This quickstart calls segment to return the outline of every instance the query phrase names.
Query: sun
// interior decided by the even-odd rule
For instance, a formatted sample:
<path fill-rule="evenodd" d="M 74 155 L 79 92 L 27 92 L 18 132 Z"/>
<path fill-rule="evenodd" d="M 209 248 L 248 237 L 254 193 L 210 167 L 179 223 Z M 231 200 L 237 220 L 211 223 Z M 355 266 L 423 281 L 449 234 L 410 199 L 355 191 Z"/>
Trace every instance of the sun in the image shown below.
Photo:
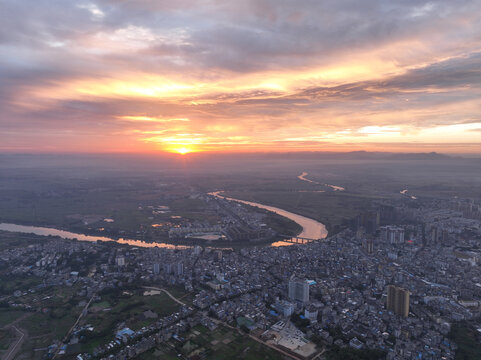
<path fill-rule="evenodd" d="M 176 153 L 184 155 L 189 153 L 193 152 L 193 149 L 185 147 L 179 147 L 181 148 L 177 148 L 173 149 L 173 152 L 177 152 Z"/>

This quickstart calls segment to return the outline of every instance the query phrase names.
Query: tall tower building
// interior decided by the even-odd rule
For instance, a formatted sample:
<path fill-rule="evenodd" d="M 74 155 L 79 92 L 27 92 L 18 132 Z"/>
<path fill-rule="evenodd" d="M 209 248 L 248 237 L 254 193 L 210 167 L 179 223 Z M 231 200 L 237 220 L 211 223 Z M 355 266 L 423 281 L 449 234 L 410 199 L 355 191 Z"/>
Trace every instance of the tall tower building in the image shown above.
<path fill-rule="evenodd" d="M 449 236 L 448 230 L 444 229 L 442 231 L 442 240 L 443 244 L 448 244 Z"/>
<path fill-rule="evenodd" d="M 179 276 L 183 275 L 184 271 L 184 268 L 183 263 L 179 262 L 174 265 L 174 271 L 175 275 L 179 275 Z"/>
<path fill-rule="evenodd" d="M 388 285 L 387 290 L 387 302 L 386 306 L 388 310 L 393 311 L 394 311 L 395 306 L 396 288 L 394 285 Z"/>
<path fill-rule="evenodd" d="M 302 280 L 293 278 L 289 281 L 288 288 L 288 293 L 289 299 L 303 302 L 304 303 L 309 302 L 309 284 L 306 280 Z"/>
<path fill-rule="evenodd" d="M 399 287 L 390 284 L 387 288 L 387 309 L 394 312 L 395 314 L 400 316 L 407 317 L 409 313 L 409 303 L 410 295 L 409 290 Z"/>
<path fill-rule="evenodd" d="M 436 226 L 432 226 L 431 231 L 431 241 L 433 244 L 437 244 L 439 235 L 438 232 L 438 228 Z"/>
<path fill-rule="evenodd" d="M 371 239 L 366 239 L 364 243 L 364 248 L 367 254 L 372 254 L 373 252 L 373 240 Z"/>

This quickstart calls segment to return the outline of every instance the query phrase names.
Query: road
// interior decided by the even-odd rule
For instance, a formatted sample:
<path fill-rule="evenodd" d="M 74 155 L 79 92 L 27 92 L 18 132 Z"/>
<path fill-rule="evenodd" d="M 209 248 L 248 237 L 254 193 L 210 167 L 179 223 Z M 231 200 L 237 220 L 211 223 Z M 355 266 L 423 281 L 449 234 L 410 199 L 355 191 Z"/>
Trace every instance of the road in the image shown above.
<path fill-rule="evenodd" d="M 142 287 L 145 289 L 147 289 L 161 291 L 165 293 L 167 295 L 174 301 L 183 306 L 187 305 L 181 301 L 177 298 L 173 296 L 170 292 L 162 288 L 146 286 Z"/>
<path fill-rule="evenodd" d="M 81 319 L 87 312 L 88 308 L 96 295 L 96 293 L 94 293 L 91 297 L 87 303 L 84 307 L 77 319 L 73 326 L 70 329 L 64 338 L 64 342 L 66 340 L 77 325 Z"/>
<path fill-rule="evenodd" d="M 5 355 L 4 354 L 3 360 L 9 360 L 13 359 L 16 354 L 17 351 L 20 347 L 26 335 L 22 330 L 13 325 L 12 327 L 20 336 L 16 343 L 12 346 L 11 345 L 8 351 Z"/>
<path fill-rule="evenodd" d="M 316 356 L 311 359 L 311 360 L 315 360 L 319 358 L 326 352 L 326 348 L 323 348 Z"/>
<path fill-rule="evenodd" d="M 12 360 L 20 349 L 22 344 L 28 336 L 27 332 L 23 329 L 17 327 L 15 324 L 23 320 L 32 315 L 32 313 L 30 313 L 22 316 L 11 323 L 3 327 L 4 331 L 5 330 L 13 328 L 19 336 L 16 342 L 12 343 L 9 347 L 4 355 L 3 355 L 1 360 Z"/>
<path fill-rule="evenodd" d="M 82 310 L 78 317 L 76 321 L 69 330 L 65 336 L 63 341 L 65 342 L 68 338 L 71 333 L 77 325 L 81 319 L 87 312 L 88 308 L 96 295 L 96 292 L 94 292 L 90 299 Z M 60 347 L 59 347 L 53 357 L 53 359 L 56 359 L 59 354 L 60 350 Z"/>

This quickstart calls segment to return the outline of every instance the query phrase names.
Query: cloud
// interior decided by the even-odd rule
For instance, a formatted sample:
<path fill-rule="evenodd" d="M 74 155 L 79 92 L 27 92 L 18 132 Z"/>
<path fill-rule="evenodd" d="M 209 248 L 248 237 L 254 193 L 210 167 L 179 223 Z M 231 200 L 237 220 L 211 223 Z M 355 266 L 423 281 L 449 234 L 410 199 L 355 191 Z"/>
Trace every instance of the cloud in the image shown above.
<path fill-rule="evenodd" d="M 37 132 L 39 147 L 57 134 L 69 134 L 70 138 L 102 134 L 110 147 L 128 143 L 130 148 L 144 149 L 147 136 L 161 143 L 183 138 L 177 134 L 202 134 L 199 145 L 260 145 L 275 148 L 279 142 L 311 147 L 326 142 L 334 145 L 360 138 L 379 143 L 382 136 L 400 142 L 417 137 L 417 142 L 433 143 L 427 130 L 452 125 L 479 122 L 481 87 L 481 4 L 476 1 L 437 1 L 401 0 L 385 2 L 366 0 L 288 2 L 273 0 L 221 1 L 96 1 L 74 2 L 43 0 L 5 0 L 0 13 L 0 141 L 23 144 L 21 137 L 26 131 Z M 456 127 L 458 134 L 476 134 L 476 129 Z M 79 152 L 86 148 L 81 141 L 72 141 Z"/>
<path fill-rule="evenodd" d="M 118 119 L 126 121 L 135 122 L 148 122 L 161 123 L 178 121 L 185 122 L 189 122 L 190 120 L 186 118 L 172 118 L 154 117 L 142 115 L 125 115 L 123 116 L 118 116 Z"/>

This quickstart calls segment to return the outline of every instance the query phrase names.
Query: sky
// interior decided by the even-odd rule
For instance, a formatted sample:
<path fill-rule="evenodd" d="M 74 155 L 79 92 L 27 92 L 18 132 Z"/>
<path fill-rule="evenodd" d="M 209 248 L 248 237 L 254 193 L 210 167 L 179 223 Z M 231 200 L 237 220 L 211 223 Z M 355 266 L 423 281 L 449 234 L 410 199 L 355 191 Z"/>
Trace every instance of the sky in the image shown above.
<path fill-rule="evenodd" d="M 481 153 L 481 1 L 365 0 L 314 0 L 310 1 L 262 0 L 221 0 L 203 1 L 181 0 L 100 0 L 96 1 L 56 0 L 0 0 L 0 152 L 126 152 L 138 153 L 208 151 L 379 151 L 465 153 Z"/>

